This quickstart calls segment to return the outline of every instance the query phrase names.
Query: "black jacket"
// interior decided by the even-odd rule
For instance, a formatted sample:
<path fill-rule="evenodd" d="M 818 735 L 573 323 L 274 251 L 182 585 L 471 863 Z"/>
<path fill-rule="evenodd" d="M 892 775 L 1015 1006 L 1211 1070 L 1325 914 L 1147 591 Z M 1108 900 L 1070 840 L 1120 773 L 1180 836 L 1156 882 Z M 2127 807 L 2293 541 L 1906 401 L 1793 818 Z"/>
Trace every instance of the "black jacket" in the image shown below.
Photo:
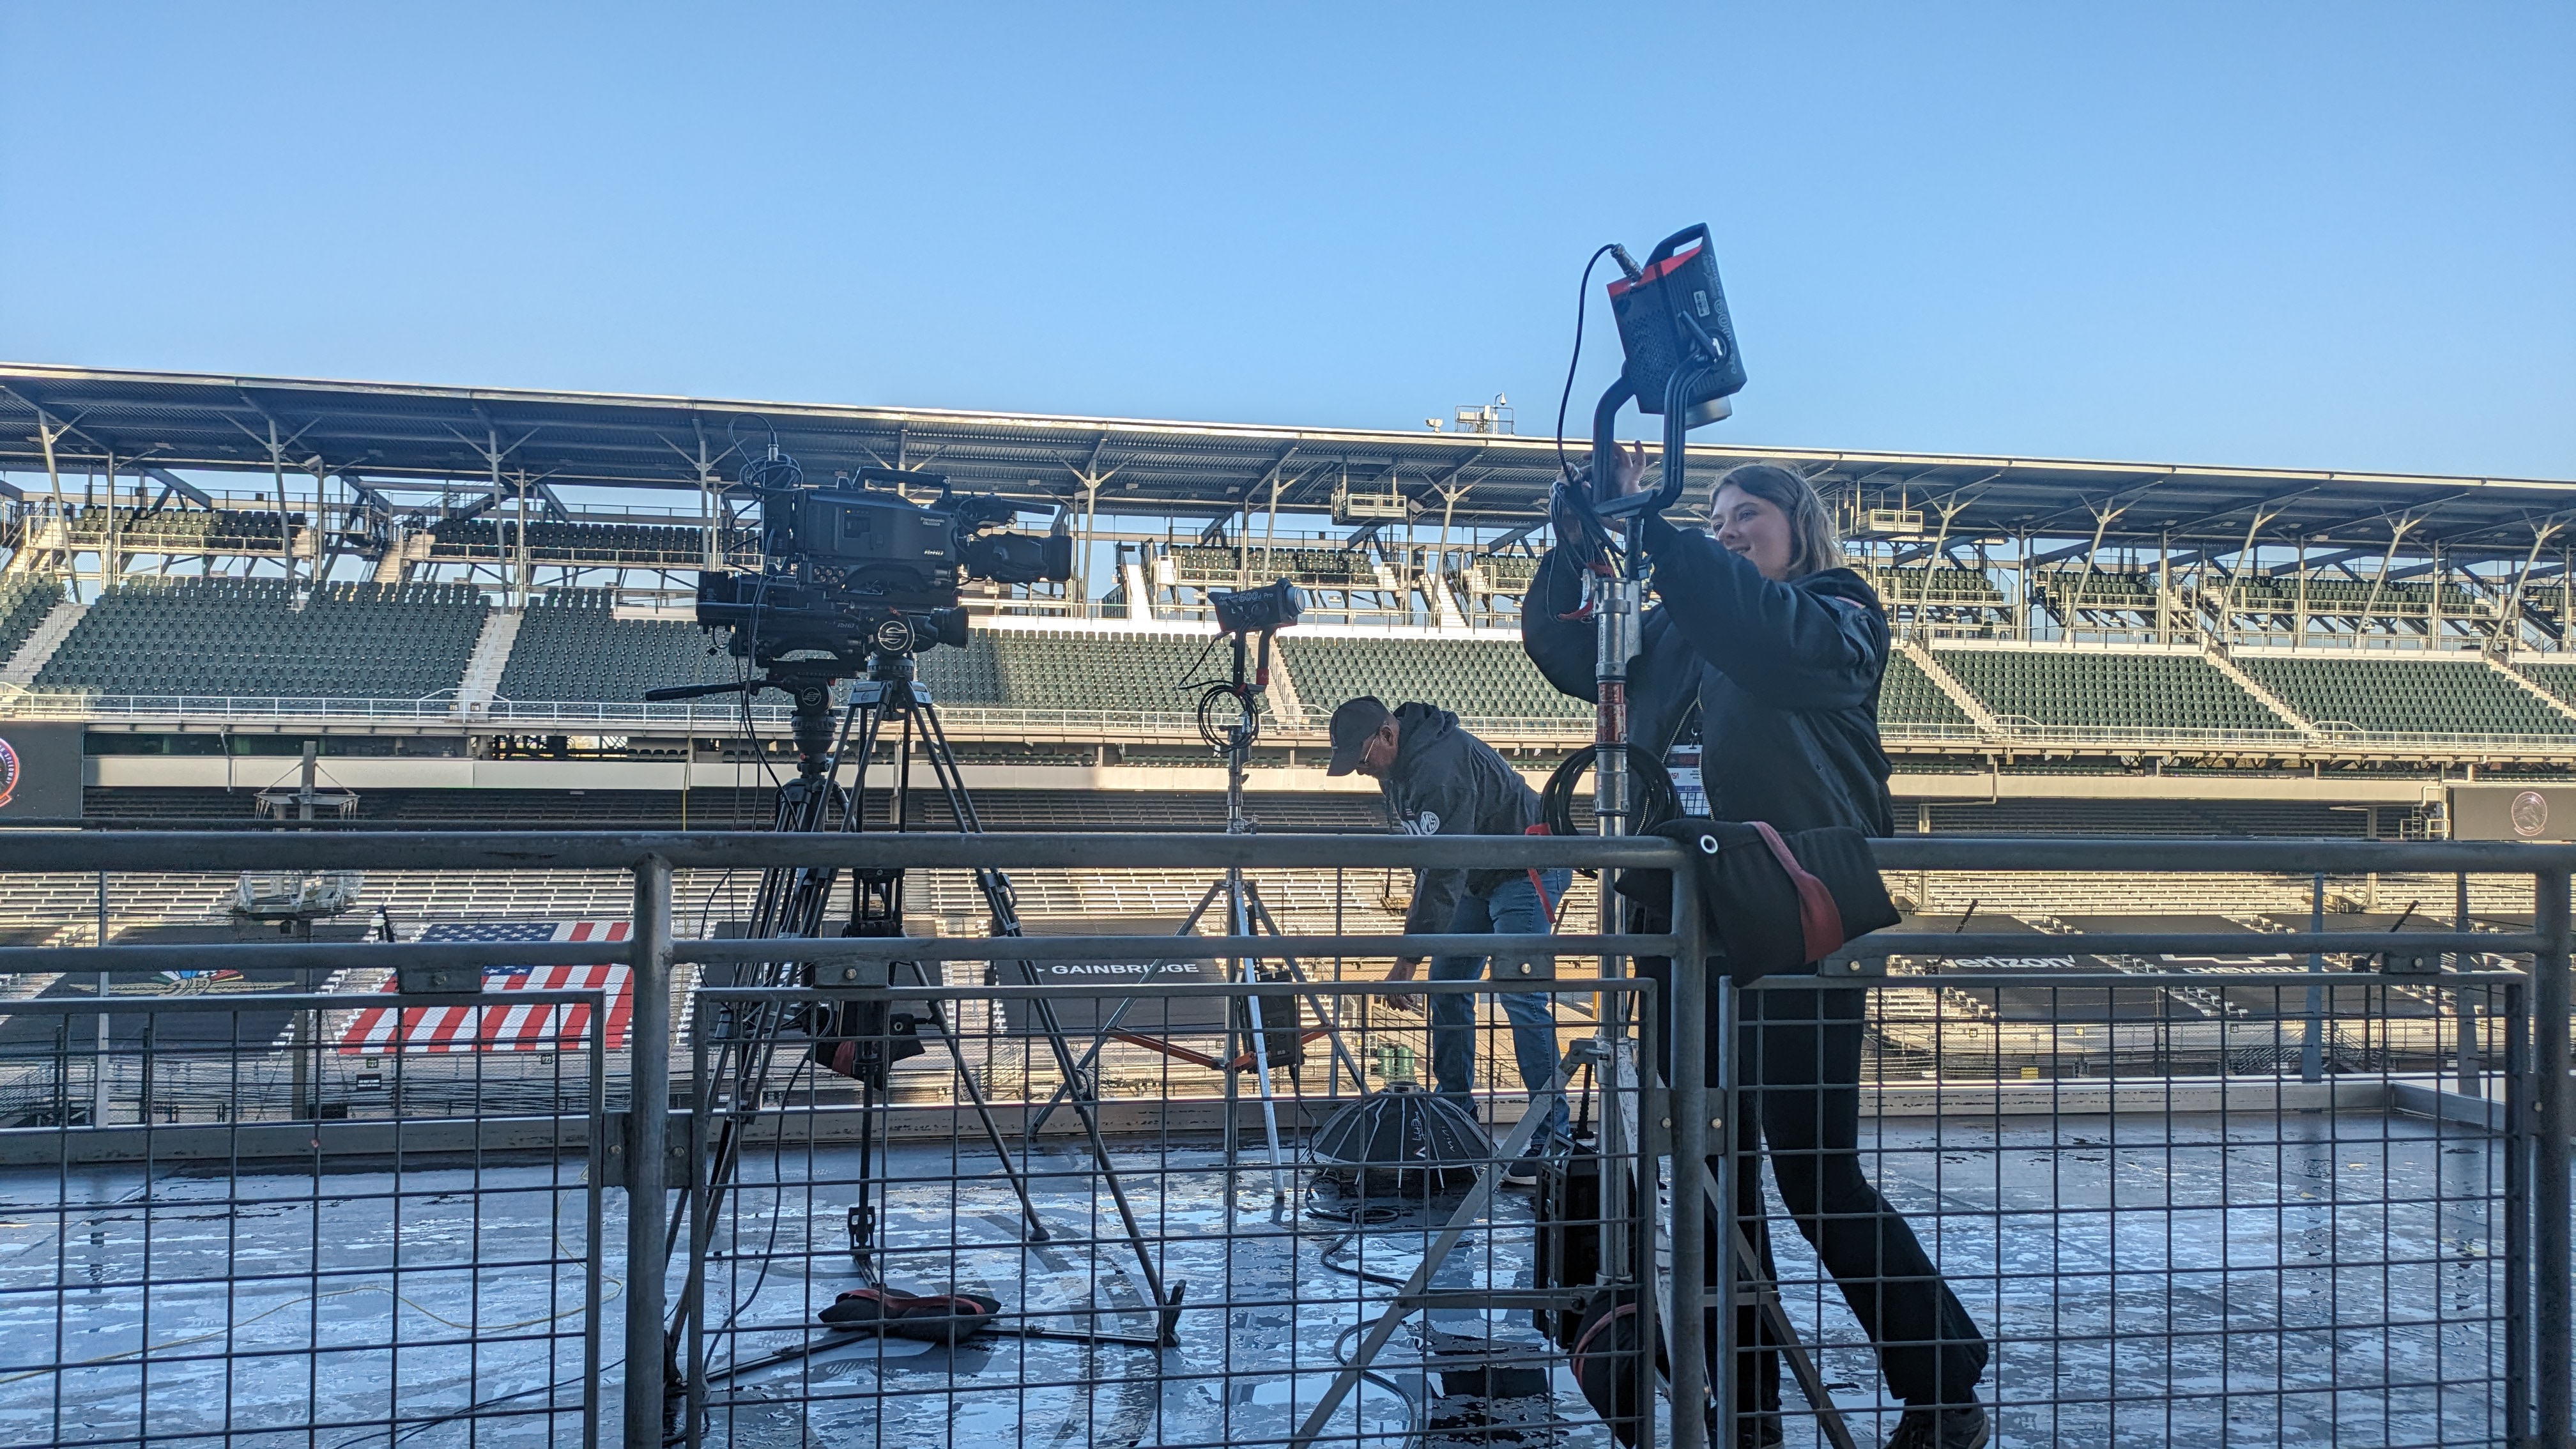
<path fill-rule="evenodd" d="M 1393 711 L 1399 728 L 1398 753 L 1380 789 L 1393 829 L 1408 834 L 1517 835 L 1541 818 L 1537 793 L 1488 745 L 1458 725 L 1456 714 L 1414 701 Z M 1404 930 L 1408 934 L 1446 933 L 1461 891 L 1482 895 L 1516 871 L 1444 869 L 1418 871 Z"/>
<path fill-rule="evenodd" d="M 1657 517 L 1645 528 L 1653 593 L 1661 600 L 1642 619 L 1640 654 L 1629 664 L 1630 738 L 1660 754 L 1672 748 L 1698 705 L 1709 815 L 1720 820 L 1768 822 L 1783 833 L 1844 824 L 1879 838 L 1893 833 L 1887 759 L 1880 747 L 1876 707 L 1891 640 L 1882 605 L 1867 584 L 1849 569 L 1830 569 L 1787 583 L 1772 582 L 1703 532 L 1676 528 Z M 1525 651 L 1554 686 L 1578 699 L 1596 699 L 1594 624 L 1562 617 L 1583 607 L 1582 570 L 1560 549 L 1543 559 L 1521 612 Z"/>

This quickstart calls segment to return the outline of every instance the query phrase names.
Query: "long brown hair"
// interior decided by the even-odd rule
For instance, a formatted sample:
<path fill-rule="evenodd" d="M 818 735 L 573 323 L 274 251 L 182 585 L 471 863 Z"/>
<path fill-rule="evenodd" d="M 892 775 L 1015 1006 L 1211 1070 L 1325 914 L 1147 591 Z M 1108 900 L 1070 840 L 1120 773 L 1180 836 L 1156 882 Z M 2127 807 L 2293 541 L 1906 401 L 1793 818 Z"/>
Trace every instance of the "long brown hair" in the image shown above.
<path fill-rule="evenodd" d="M 1830 514 L 1820 495 L 1801 475 L 1785 467 L 1761 462 L 1733 467 L 1717 479 L 1711 494 L 1712 520 L 1716 493 L 1730 486 L 1778 507 L 1788 522 L 1793 546 L 1788 571 L 1792 579 L 1843 565 L 1844 560 Z"/>

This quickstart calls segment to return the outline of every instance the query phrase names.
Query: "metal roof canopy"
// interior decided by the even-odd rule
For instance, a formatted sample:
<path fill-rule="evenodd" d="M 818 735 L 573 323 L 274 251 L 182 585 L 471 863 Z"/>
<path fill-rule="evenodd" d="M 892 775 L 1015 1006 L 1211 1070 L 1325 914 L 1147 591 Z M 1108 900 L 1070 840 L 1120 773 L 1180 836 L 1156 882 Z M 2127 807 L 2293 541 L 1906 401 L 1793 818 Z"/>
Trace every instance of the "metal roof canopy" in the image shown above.
<path fill-rule="evenodd" d="M 1391 481 L 1430 519 L 1453 492 L 1456 524 L 1508 528 L 1536 520 L 1558 466 L 1552 437 L 1306 428 L 147 372 L 0 363 L 0 469 L 42 471 L 38 410 L 59 430 L 56 455 L 73 472 L 114 451 L 119 469 L 269 470 L 269 423 L 286 443 L 285 467 L 377 484 L 488 486 L 495 468 L 510 485 L 697 489 L 704 477 L 729 482 L 739 464 L 727 427 L 758 414 L 813 479 L 865 464 L 945 473 L 960 489 L 1077 507 L 1090 484 L 1102 512 L 1211 517 L 1270 506 L 1274 482 L 1282 510 L 1320 512 L 1343 477 L 1382 490 Z M 2401 525 L 2408 555 L 2437 540 L 2457 551 L 2523 556 L 2538 529 L 2576 522 L 2576 482 L 1697 445 L 1690 450 L 1694 473 L 1705 478 L 1738 461 L 1773 461 L 1797 468 L 1828 492 L 1858 490 L 1864 507 L 1905 501 L 1936 514 L 1950 509 L 1948 537 L 2091 539 L 2103 511 L 2117 510 L 2100 534 L 2106 543 L 2186 543 L 2236 551 L 2259 515 L 2262 539 L 2383 548 Z M 745 446 L 766 444 L 766 431 L 742 428 Z"/>

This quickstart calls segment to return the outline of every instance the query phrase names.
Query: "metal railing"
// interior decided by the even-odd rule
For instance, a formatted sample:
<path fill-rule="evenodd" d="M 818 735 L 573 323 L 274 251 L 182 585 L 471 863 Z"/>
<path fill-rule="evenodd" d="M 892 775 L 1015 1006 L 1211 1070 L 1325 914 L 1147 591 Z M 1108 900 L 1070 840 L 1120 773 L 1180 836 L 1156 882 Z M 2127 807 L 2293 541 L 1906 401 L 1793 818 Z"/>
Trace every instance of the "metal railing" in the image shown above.
<path fill-rule="evenodd" d="M 415 700 L 276 696 L 107 694 L 29 689 L 0 686 L 0 718 L 186 725 L 319 723 L 512 724 L 588 733 L 645 730 L 706 733 L 740 732 L 744 706 L 606 701 L 528 701 L 497 699 L 465 708 L 451 694 Z M 2483 755 L 2576 755 L 2576 735 L 2530 735 L 2467 731 L 2372 731 L 2332 721 L 2305 730 L 2055 725 L 2005 715 L 1991 725 L 1886 721 L 1881 729 L 1888 744 L 2035 749 L 2330 751 L 2408 753 L 2471 751 Z M 1196 723 L 1187 712 L 1032 707 L 943 704 L 943 718 L 954 735 L 1082 740 L 1184 738 Z M 1464 722 L 1488 740 L 1573 747 L 1591 739 L 1589 719 L 1561 717 L 1471 717 Z M 1283 737 L 1320 739 L 1329 710 L 1309 704 L 1302 718 L 1276 724 Z M 748 712 L 760 731 L 785 737 L 790 711 L 784 705 L 754 704 Z"/>
<path fill-rule="evenodd" d="M 799 941 L 794 959 L 812 966 L 919 963 L 912 986 L 758 992 L 696 973 L 778 958 L 777 942 L 681 940 L 673 932 L 673 869 L 776 866 L 1029 871 L 1673 868 L 1681 852 L 1662 839 L 651 834 L 54 835 L 0 838 L 0 872 L 623 869 L 634 873 L 631 942 L 0 948 L 0 971 L 133 972 L 257 965 L 324 972 L 613 962 L 632 978 L 627 1031 L 648 1049 L 619 1053 L 592 1028 L 540 1071 L 386 1049 L 351 1053 L 349 1011 L 457 1012 L 455 1030 L 517 1031 L 493 996 L 288 996 L 268 1005 L 316 1020 L 255 1044 L 235 1030 L 209 1050 L 221 1070 L 173 1088 L 152 1041 L 85 1049 L 100 1003 L 5 1003 L 67 1026 L 21 1063 L 0 1181 L 45 1253 L 0 1258 L 0 1437 L 221 1434 L 232 1409 L 163 1388 L 261 1354 L 300 1367 L 302 1413 L 357 1434 L 513 1414 L 559 1438 L 612 1425 L 629 1444 L 767 1434 L 782 1424 L 953 1443 L 990 1436 L 1035 1402 L 1063 1439 L 1092 1442 L 1420 1442 L 1431 1432 L 1604 1434 L 1576 1387 L 1585 1355 L 1493 1315 L 1524 1292 L 1533 1311 L 1560 1311 L 1518 1209 L 1496 1208 L 1489 1178 L 1529 1134 L 1469 1154 L 1479 1178 L 1302 1302 L 1322 1247 L 1308 1217 L 1272 1215 L 1267 1150 L 1224 1066 L 1168 1068 L 1102 1095 L 1110 1140 L 1091 1157 L 1034 1136 L 996 1147 L 964 1120 L 963 1092 L 892 1081 L 876 1113 L 898 1176 L 907 1278 L 937 1292 L 1000 1277 L 1034 1295 L 989 1338 L 932 1323 L 930 1349 L 769 1317 L 846 1275 L 835 1214 L 867 1171 L 848 1142 L 871 1115 L 781 1054 L 734 1195 L 710 1206 L 698 1143 L 729 1103 L 706 1071 L 704 1025 L 724 1003 L 944 1004 L 956 1046 L 925 1054 L 1024 1124 L 1062 1082 L 1014 1035 L 1010 1001 L 1277 996 L 1277 986 L 1062 988 L 990 985 L 977 965 L 1004 954 L 985 938 Z M 1648 1241 L 1639 1335 L 1610 1332 L 1611 1364 L 1667 1369 L 1660 1391 L 1613 1404 L 1647 1439 L 1697 1447 L 1738 1411 L 1759 1411 L 1760 1353 L 1791 1362 L 1781 1409 L 1792 1444 L 1861 1432 L 1899 1407 L 1870 1386 L 1918 1331 L 1885 1319 L 1857 1330 L 1825 1289 L 1849 1205 L 1815 1199 L 1793 1169 L 1827 1149 L 1867 1162 L 1988 1346 L 1980 1395 L 2012 1441 L 2120 1442 L 2149 1434 L 2233 1442 L 2566 1444 L 2569 1441 L 2569 848 L 2470 843 L 1902 838 L 1875 843 L 1889 871 L 2396 872 L 2527 876 L 2535 883 L 2531 927 L 2499 932 L 2407 932 L 2409 956 L 2456 953 L 2472 965 L 2324 971 L 2326 955 L 2367 963 L 2385 934 L 1888 930 L 1822 967 L 1740 989 L 1699 970 L 1672 973 L 1668 996 L 1625 974 L 1623 961 L 1706 956 L 1712 928 L 1689 891 L 1667 933 L 1616 937 L 1310 935 L 1192 938 L 1190 957 L 1347 963 L 1398 955 L 1553 953 L 1557 1018 L 1601 1045 L 1590 1086 L 1594 1125 L 1633 1120 L 1633 1149 L 1604 1151 L 1602 1180 L 1668 1192 L 1667 1227 L 1596 1208 L 1590 1220 Z M 435 1181 L 468 1205 L 421 1257 L 406 1234 L 367 1240 L 377 1257 L 287 1256 L 243 1220 L 283 1202 L 319 1243 L 342 1198 L 389 1203 L 390 1224 Z M 1813 1079 L 1781 1080 L 1777 1039 L 1741 1033 L 1849 1021 L 1856 1054 L 1853 1142 L 1800 1141 L 1788 1112 Z M 396 1295 L 414 1272 L 450 1275 L 468 1326 L 440 1337 L 402 1317 L 340 1323 L 315 1306 L 368 1273 Z M 1333 1002 L 1381 1085 L 1411 1029 L 1372 1004 L 1400 988 L 1317 975 L 1287 993 Z M 1032 936 L 1006 948 L 1010 960 L 1093 964 L 1169 960 L 1173 937 Z M 1993 969 L 1983 958 L 2315 954 L 2307 971 L 2248 966 Z M 1193 1346 L 1124 1341 L 1156 1330 L 1127 1240 L 1189 1265 L 1191 1286 L 1164 1328 Z M 1729 1132 L 1758 1121 L 1782 1195 L 1723 1216 L 1758 1160 L 1723 1150 Z M 1134 1233 L 1118 1231 L 1097 1156 L 1145 1184 Z M 170 1256 L 165 1229 L 229 1220 L 215 1257 Z M 1727 1050 L 1670 1052 L 1656 1022 L 1707 1023 Z M 485 1295 L 545 1290 L 586 1305 L 539 1316 Z M 569 1085 L 543 1102 L 488 1090 L 501 1076 Z M 1518 1040 L 1488 1019 L 1477 1058 L 1492 1072 Z M 1230 1185 L 1202 1137 L 1239 1133 Z M 446 1367 L 393 1381 L 380 1368 L 428 1352 Z M 542 1213 L 499 1206 L 520 1170 Z M 1618 1272 L 1592 1277 L 1595 1306 L 1618 1306 Z M 1022 1163 L 1033 1206 L 1017 1204 L 1001 1164 Z M 1718 1230 L 1771 1231 L 1768 1259 Z M 1488 1084 L 1496 1128 L 1523 1094 Z M 301 1158 L 290 1193 L 268 1165 Z M 999 1329 L 1072 1327 L 1071 1341 Z M 322 1403 L 359 1381 L 376 1397 Z M 1288 1151 L 1311 1117 L 1283 1117 Z"/>

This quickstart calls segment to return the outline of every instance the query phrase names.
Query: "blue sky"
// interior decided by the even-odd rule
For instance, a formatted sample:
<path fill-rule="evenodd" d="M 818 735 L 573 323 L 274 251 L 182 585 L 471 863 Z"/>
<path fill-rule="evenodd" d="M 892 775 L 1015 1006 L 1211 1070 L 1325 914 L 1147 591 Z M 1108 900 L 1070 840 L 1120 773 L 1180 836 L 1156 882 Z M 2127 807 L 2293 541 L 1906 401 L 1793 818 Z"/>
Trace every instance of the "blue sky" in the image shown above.
<path fill-rule="evenodd" d="M 2576 6 L 2265 4 L 1512 7 L 70 6 L 0 3 L 0 357 L 38 362 L 1396 428 L 1505 391 L 1528 433 L 1551 425 L 1583 258 L 1606 239 L 1644 247 L 1695 220 L 1712 224 L 1753 381 L 1710 440 L 2576 478 Z M 1616 345 L 1597 306 L 1575 413 L 1615 368 Z"/>

